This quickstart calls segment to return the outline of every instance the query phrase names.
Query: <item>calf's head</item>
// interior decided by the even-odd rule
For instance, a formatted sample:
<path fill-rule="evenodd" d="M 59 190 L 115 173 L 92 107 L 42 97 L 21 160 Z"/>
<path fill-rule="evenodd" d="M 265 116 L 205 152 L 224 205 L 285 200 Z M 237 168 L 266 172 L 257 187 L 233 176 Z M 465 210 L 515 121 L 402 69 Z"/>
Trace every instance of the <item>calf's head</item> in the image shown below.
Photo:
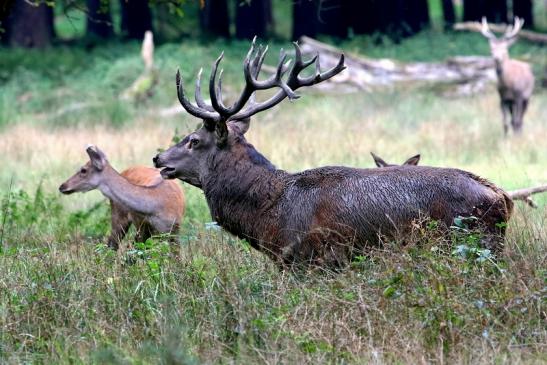
<path fill-rule="evenodd" d="M 79 168 L 79 170 L 59 187 L 59 191 L 64 194 L 71 194 L 75 192 L 85 192 L 96 189 L 102 181 L 102 173 L 108 164 L 105 154 L 98 148 L 95 146 L 91 145 L 86 148 L 86 151 L 90 159 L 86 164 Z"/>

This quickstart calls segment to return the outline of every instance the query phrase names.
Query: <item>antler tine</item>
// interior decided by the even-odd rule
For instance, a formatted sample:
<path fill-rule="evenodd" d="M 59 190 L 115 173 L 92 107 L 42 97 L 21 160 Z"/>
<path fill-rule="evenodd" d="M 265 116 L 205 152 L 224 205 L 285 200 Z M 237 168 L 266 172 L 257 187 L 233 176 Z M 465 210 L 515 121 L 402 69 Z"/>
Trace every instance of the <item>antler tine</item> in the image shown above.
<path fill-rule="evenodd" d="M 276 87 L 283 89 L 290 99 L 295 99 L 298 97 L 286 84 L 282 79 L 284 75 L 288 70 L 288 64 L 290 64 L 285 62 L 287 55 L 283 49 L 281 49 L 278 64 L 276 68 L 276 72 L 266 80 L 260 81 L 253 77 L 253 73 L 257 73 L 252 70 L 247 69 L 245 72 L 246 74 L 246 79 L 253 91 L 254 90 L 263 90 L 271 88 Z"/>
<path fill-rule="evenodd" d="M 215 87 L 216 76 L 218 67 L 224 56 L 224 52 L 222 52 L 213 65 L 210 80 L 209 86 L 209 90 L 211 102 L 213 109 L 219 113 L 219 114 L 225 118 L 229 117 L 231 111 L 223 104 L 221 96 L 221 91 L 219 87 Z M 223 70 L 221 70 L 219 80 L 219 85 L 221 85 L 221 78 Z"/>
<path fill-rule="evenodd" d="M 261 90 L 273 87 L 277 77 L 279 69 L 279 63 L 277 68 L 276 66 L 276 73 L 268 78 L 267 80 L 260 81 L 253 77 L 257 70 L 251 69 L 248 65 L 245 71 L 246 79 L 247 83 L 251 86 L 256 90 Z M 280 60 L 283 59 L 283 63 L 286 56 L 284 53 L 283 48 L 280 52 Z"/>
<path fill-rule="evenodd" d="M 208 110 L 206 111 L 214 112 L 215 110 L 203 100 L 201 92 L 201 77 L 203 70 L 201 67 L 197 75 L 195 89 L 195 99 L 198 106 L 198 107 Z"/>
<path fill-rule="evenodd" d="M 305 68 L 314 63 L 319 56 L 318 52 L 314 57 L 313 57 L 307 61 L 303 61 L 302 58 L 302 53 L 300 48 L 297 43 L 298 42 L 293 42 L 293 45 L 295 49 L 295 67 L 299 68 L 301 70 Z"/>
<path fill-rule="evenodd" d="M 222 78 L 224 70 L 222 68 L 219 74 L 219 76 L 217 85 L 215 89 L 215 92 L 216 98 L 220 107 L 224 109 L 227 113 L 228 112 L 228 108 L 224 106 L 223 102 L 222 91 Z"/>
<path fill-rule="evenodd" d="M 504 34 L 504 38 L 506 39 L 510 39 L 515 37 L 520 31 L 521 30 L 524 23 L 524 19 L 517 17 L 515 17 L 514 21 L 514 25 L 509 25 Z"/>
<path fill-rule="evenodd" d="M 316 66 L 316 74 L 319 75 L 321 74 L 320 62 L 320 58 L 319 55 L 317 55 L 315 64 Z"/>
<path fill-rule="evenodd" d="M 491 31 L 488 25 L 488 23 L 486 17 L 483 16 L 482 18 L 482 22 L 481 31 L 482 35 L 489 39 L 496 39 L 496 37 Z"/>
<path fill-rule="evenodd" d="M 190 114 L 194 116 L 199 118 L 216 122 L 220 120 L 220 116 L 218 113 L 200 108 L 195 106 L 186 98 L 180 72 L 178 69 L 176 75 L 176 80 L 177 94 L 179 101 L 185 110 Z"/>
<path fill-rule="evenodd" d="M 310 61 L 302 61 L 302 56 L 300 48 L 296 42 L 294 42 L 295 52 L 297 58 L 297 62 L 291 71 L 287 85 L 293 90 L 303 86 L 310 86 L 328 79 L 342 71 L 346 68 L 344 64 L 345 57 L 342 53 L 339 60 L 335 66 L 321 74 L 320 66 L 319 55 L 314 56 Z M 300 77 L 299 73 L 311 64 L 316 63 L 316 71 L 314 75 L 307 77 Z M 296 67 L 297 63 L 301 67 Z"/>
<path fill-rule="evenodd" d="M 244 72 L 246 81 L 246 85 L 239 98 L 231 107 L 227 107 L 223 104 L 222 97 L 222 69 L 219 76 L 218 84 L 215 88 L 216 77 L 218 66 L 223 57 L 223 54 L 217 59 L 213 67 L 210 80 L 209 90 L 211 98 L 211 102 L 213 109 L 219 113 L 225 121 L 229 119 L 243 108 L 254 91 L 252 84 L 253 76 L 258 75 L 266 54 L 268 48 L 266 47 L 263 51 L 261 46 L 257 51 L 256 46 L 256 37 L 255 37 L 247 54 L 244 61 Z"/>
<path fill-rule="evenodd" d="M 259 74 L 267 52 L 269 47 L 268 46 L 264 47 L 260 46 L 257 52 L 257 56 L 253 58 L 251 64 L 251 76 L 256 79 L 257 78 Z"/>
<path fill-rule="evenodd" d="M 244 60 L 244 64 L 245 63 L 249 61 L 251 57 L 254 52 L 256 44 L 257 36 L 254 36 L 252 42 L 251 41 L 251 46 Z"/>

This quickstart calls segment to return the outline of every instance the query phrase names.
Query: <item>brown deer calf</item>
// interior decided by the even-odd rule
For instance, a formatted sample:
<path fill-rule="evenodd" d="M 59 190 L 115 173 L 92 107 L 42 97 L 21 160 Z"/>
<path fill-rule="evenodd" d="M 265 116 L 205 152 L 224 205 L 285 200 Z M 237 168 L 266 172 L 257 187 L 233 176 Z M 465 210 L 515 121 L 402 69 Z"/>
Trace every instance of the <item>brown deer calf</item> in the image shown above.
<path fill-rule="evenodd" d="M 509 129 L 509 114 L 511 117 L 510 124 L 515 134 L 519 134 L 522 130 L 523 120 L 534 86 L 534 77 L 530 65 L 521 61 L 510 59 L 508 49 L 516 40 L 519 32 L 524 24 L 524 20 L 515 16 L 514 26 L 509 26 L 502 38 L 497 38 L 490 30 L 485 17 L 483 17 L 481 33 L 488 39 L 492 55 L 495 62 L 498 81 L 498 90 L 500 97 L 504 131 L 507 136 Z"/>
<path fill-rule="evenodd" d="M 109 163 L 104 153 L 95 146 L 90 146 L 86 149 L 90 161 L 83 165 L 76 174 L 71 177 L 58 188 L 62 194 L 70 194 L 76 192 L 86 192 L 91 190 L 98 189 L 110 200 L 111 210 L 111 232 L 108 242 L 109 246 L 117 250 L 121 241 L 132 224 L 134 225 L 137 231 L 136 241 L 143 242 L 153 234 L 162 233 L 169 233 L 173 234 L 177 232 L 185 210 L 184 194 L 180 186 L 174 181 L 167 181 L 163 180 L 158 170 L 152 168 L 140 166 L 132 167 L 119 174 Z"/>
<path fill-rule="evenodd" d="M 300 48 L 295 43 L 295 57 L 292 67 L 286 62 L 286 55 L 282 52 L 275 74 L 265 80 L 257 80 L 267 49 L 255 46 L 254 42 L 244 62 L 245 86 L 238 100 L 231 106 L 224 105 L 220 78 L 216 83 L 218 65 L 222 56 L 214 64 L 209 86 L 211 105 L 207 104 L 200 95 L 200 71 L 196 83 L 196 106 L 188 100 L 178 72 L 176 80 L 179 101 L 188 113 L 203 120 L 204 125 L 153 159 L 156 167 L 162 167 L 161 175 L 168 179 L 178 178 L 202 189 L 212 216 L 220 226 L 249 243 L 283 265 L 310 262 L 316 265 L 341 265 L 352 255 L 361 254 L 366 245 L 379 243 L 379 236 L 396 237 L 408 230 L 413 221 L 428 216 L 446 226 L 452 225 L 455 217 L 476 216 L 485 234 L 485 244 L 498 251 L 502 248 L 505 226 L 511 215 L 512 202 L 505 192 L 489 182 L 471 173 L 456 169 L 415 166 L 363 169 L 335 166 L 322 167 L 295 173 L 278 170 L 245 139 L 252 115 L 272 107 L 287 97 L 296 99 L 295 89 L 320 83 L 345 69 L 343 55 L 335 67 L 324 72 L 320 70 L 317 56 L 307 61 L 302 60 Z M 261 102 L 254 99 L 255 90 L 280 88 L 271 98 Z M 308 77 L 300 75 L 301 71 L 315 63 L 316 72 Z"/>
<path fill-rule="evenodd" d="M 403 166 L 417 166 L 420 160 L 420 154 L 411 157 L 405 161 L 402 165 L 390 164 L 386 162 L 381 158 L 377 155 L 372 152 L 371 153 L 371 154 L 375 163 L 377 167 L 381 168 L 382 167 Z"/>

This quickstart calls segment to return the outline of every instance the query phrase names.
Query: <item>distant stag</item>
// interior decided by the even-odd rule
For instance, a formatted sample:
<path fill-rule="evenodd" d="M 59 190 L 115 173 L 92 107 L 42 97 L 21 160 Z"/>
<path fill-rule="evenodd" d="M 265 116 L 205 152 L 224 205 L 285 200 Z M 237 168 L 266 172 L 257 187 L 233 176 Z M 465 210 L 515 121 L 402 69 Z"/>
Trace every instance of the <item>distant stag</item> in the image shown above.
<path fill-rule="evenodd" d="M 86 151 L 89 156 L 90 161 L 83 165 L 76 174 L 71 177 L 58 188 L 62 194 L 70 194 L 76 192 L 86 192 L 91 190 L 98 189 L 110 200 L 111 210 L 111 232 L 107 245 L 117 250 L 121 241 L 132 224 L 134 225 L 137 231 L 136 241 L 143 242 L 153 234 L 162 233 L 176 233 L 184 213 L 185 204 L 183 191 L 175 181 L 165 181 L 156 169 L 140 166 L 132 167 L 119 174 L 109 163 L 104 153 L 95 146 L 89 146 Z"/>
<path fill-rule="evenodd" d="M 161 174 L 166 179 L 178 178 L 203 190 L 213 219 L 227 231 L 247 241 L 255 248 L 264 252 L 283 266 L 301 263 L 334 266 L 346 264 L 348 258 L 362 251 L 367 244 L 377 244 L 380 237 L 396 237 L 410 227 L 412 221 L 428 216 L 449 227 L 457 216 L 476 216 L 486 235 L 485 245 L 500 250 L 506 225 L 512 210 L 512 202 L 503 191 L 487 181 L 470 173 L 454 169 L 413 166 L 406 166 L 378 169 L 363 169 L 335 166 L 323 167 L 296 173 L 291 173 L 277 169 L 245 139 L 252 115 L 275 106 L 285 98 L 296 99 L 295 89 L 316 84 L 335 76 L 345 68 L 343 55 L 332 69 L 321 73 L 318 56 L 303 62 L 300 47 L 294 43 L 295 59 L 291 67 L 282 50 L 275 74 L 260 82 L 258 77 L 267 49 L 255 46 L 254 41 L 243 63 L 245 82 L 244 90 L 233 105 L 227 107 L 222 99 L 221 76 L 216 83 L 217 71 L 222 55 L 216 61 L 213 67 L 209 85 L 210 106 L 203 99 L 200 92 L 200 70 L 196 82 L 195 105 L 189 102 L 178 71 L 176 78 L 178 97 L 185 110 L 192 115 L 203 120 L 203 126 L 153 159 L 156 167 L 162 167 Z M 258 103 L 254 97 L 254 91 L 278 88 L 273 97 Z M 300 72 L 314 63 L 316 69 L 314 75 L 302 76 Z"/>
<path fill-rule="evenodd" d="M 518 39 L 516 38 L 525 21 L 515 16 L 514 26 L 509 26 L 502 37 L 498 39 L 490 30 L 486 18 L 482 17 L 481 33 L 488 39 L 492 55 L 495 61 L 497 77 L 498 77 L 498 90 L 500 97 L 504 131 L 507 136 L 509 129 L 509 116 L 510 118 L 510 124 L 515 134 L 519 134 L 522 130 L 523 118 L 527 108 L 529 100 L 532 94 L 534 85 L 534 77 L 530 65 L 524 62 L 509 58 L 508 48 Z"/>
<path fill-rule="evenodd" d="M 377 167 L 381 168 L 382 167 L 403 166 L 417 166 L 420 160 L 420 154 L 411 157 L 405 161 L 402 165 L 390 164 L 386 162 L 381 158 L 375 154 L 371 152 L 371 154 Z"/>

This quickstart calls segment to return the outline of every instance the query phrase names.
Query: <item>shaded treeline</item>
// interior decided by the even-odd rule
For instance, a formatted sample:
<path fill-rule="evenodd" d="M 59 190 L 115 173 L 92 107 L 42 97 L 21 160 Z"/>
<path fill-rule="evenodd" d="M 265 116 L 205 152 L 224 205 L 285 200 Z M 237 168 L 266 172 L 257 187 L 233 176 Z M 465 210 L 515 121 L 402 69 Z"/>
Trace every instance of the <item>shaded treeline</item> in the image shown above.
<path fill-rule="evenodd" d="M 113 37 L 142 39 L 145 30 L 153 30 L 161 33 L 167 16 L 180 16 L 184 9 L 199 8 L 200 28 L 198 34 L 215 37 L 236 38 L 268 37 L 274 34 L 275 19 L 273 15 L 275 7 L 284 7 L 286 16 L 292 18 L 291 39 L 295 40 L 304 35 L 310 36 L 327 35 L 339 38 L 345 38 L 354 34 L 384 34 L 396 40 L 413 35 L 430 25 L 430 7 L 441 6 L 445 28 L 449 29 L 457 19 L 457 4 L 452 0 L 222 0 L 58 0 L 51 1 L 39 0 L 8 0 L 3 2 L 0 11 L 0 26 L 5 32 L 0 34 L 4 44 L 25 47 L 43 47 L 49 45 L 55 37 L 54 24 L 54 15 L 65 16 L 66 11 L 75 9 L 84 12 L 87 16 L 85 37 L 105 39 Z M 525 26 L 533 27 L 533 0 L 463 0 L 463 20 L 478 20 L 485 15 L 490 22 L 507 22 L 512 14 L 525 18 Z M 120 29 L 116 32 L 113 26 L 113 19 L 120 19 Z M 175 25 L 171 31 L 178 37 L 183 32 Z"/>

